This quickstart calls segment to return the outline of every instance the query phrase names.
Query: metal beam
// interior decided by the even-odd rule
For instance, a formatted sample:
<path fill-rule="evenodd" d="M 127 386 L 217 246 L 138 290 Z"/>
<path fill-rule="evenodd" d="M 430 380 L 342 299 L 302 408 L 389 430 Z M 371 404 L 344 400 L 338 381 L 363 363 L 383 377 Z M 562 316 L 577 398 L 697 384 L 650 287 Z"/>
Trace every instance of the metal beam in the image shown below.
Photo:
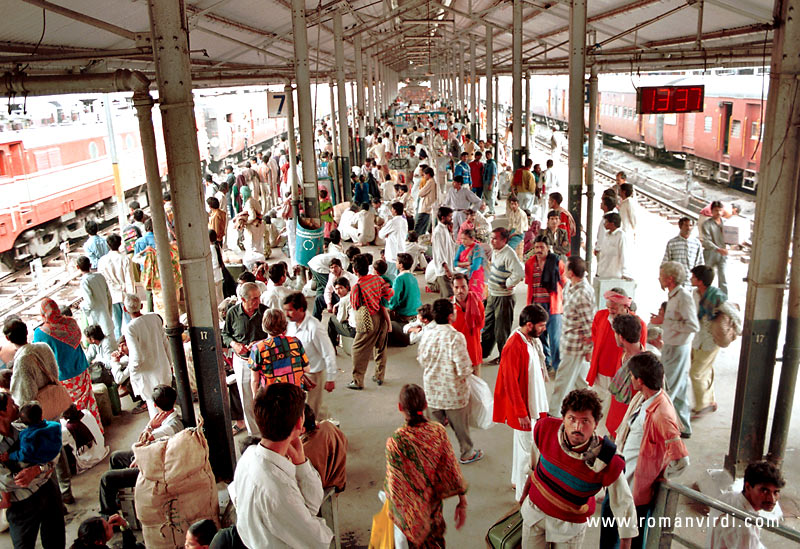
<path fill-rule="evenodd" d="M 522 0 L 513 0 L 513 54 L 512 77 L 512 158 L 514 171 L 522 167 L 522 146 L 521 142 L 522 118 L 522 50 L 522 11 L 523 5 Z"/>
<path fill-rule="evenodd" d="M 580 256 L 582 216 L 583 160 L 582 150 L 584 131 L 584 88 L 585 76 L 587 0 L 571 0 L 570 15 L 570 50 L 569 69 L 568 162 L 568 202 L 569 210 L 576 224 L 576 230 L 571 241 L 571 252 L 573 256 Z"/>
<path fill-rule="evenodd" d="M 345 33 L 345 38 L 348 39 L 352 38 L 358 34 L 374 29 L 384 24 L 392 19 L 419 7 L 427 3 L 428 0 L 416 0 L 402 6 L 399 6 L 383 17 L 375 21 L 358 25 Z"/>
<path fill-rule="evenodd" d="M 138 33 L 118 26 L 85 14 L 52 3 L 45 0 L 21 0 L 30 5 L 36 6 L 68 18 L 94 27 L 122 37 L 132 41 L 137 41 L 137 35 L 142 35 L 147 33 Z"/>

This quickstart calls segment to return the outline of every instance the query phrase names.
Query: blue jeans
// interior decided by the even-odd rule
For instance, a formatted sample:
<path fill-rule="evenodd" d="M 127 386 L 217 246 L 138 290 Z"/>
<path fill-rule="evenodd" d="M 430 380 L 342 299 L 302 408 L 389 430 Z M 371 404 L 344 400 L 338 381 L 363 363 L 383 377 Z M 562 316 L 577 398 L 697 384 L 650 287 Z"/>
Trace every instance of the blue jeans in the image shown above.
<path fill-rule="evenodd" d="M 557 371 L 560 361 L 560 342 L 562 319 L 562 314 L 550 314 L 546 325 L 546 329 L 540 337 L 547 364 L 553 371 Z M 543 306 L 545 310 L 549 312 L 549 304 Z"/>
<path fill-rule="evenodd" d="M 120 341 L 119 340 L 122 334 L 122 328 L 124 322 L 128 322 L 130 319 L 129 315 L 124 311 L 122 303 L 112 303 L 112 310 L 114 329 L 114 336 L 116 341 Z"/>
<path fill-rule="evenodd" d="M 395 262 L 391 262 L 387 261 L 387 266 L 386 277 L 390 279 L 393 283 L 396 278 L 397 278 L 398 274 L 397 263 Z"/>
<path fill-rule="evenodd" d="M 653 509 L 653 504 L 636 506 L 636 510 L 639 532 L 638 536 L 631 541 L 631 549 L 640 549 L 645 546 L 647 533 L 647 519 L 651 516 Z M 616 526 L 601 524 L 601 534 L 599 547 L 602 549 L 618 549 L 620 545 L 619 533 Z M 610 506 L 608 494 L 602 503 L 602 519 L 611 520 L 614 516 Z"/>
<path fill-rule="evenodd" d="M 683 433 L 691 434 L 689 394 L 690 385 L 689 374 L 691 359 L 691 342 L 681 345 L 673 345 L 663 344 L 661 361 L 664 367 L 664 371 L 666 384 L 665 388 L 672 400 L 677 415 L 683 426 Z"/>

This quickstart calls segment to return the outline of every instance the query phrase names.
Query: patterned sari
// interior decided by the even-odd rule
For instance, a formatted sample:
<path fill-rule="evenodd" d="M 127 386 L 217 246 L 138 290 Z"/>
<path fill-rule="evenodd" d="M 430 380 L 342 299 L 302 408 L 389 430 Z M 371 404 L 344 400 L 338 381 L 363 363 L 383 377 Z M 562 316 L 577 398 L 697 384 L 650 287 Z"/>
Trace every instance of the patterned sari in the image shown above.
<path fill-rule="evenodd" d="M 474 292 L 483 300 L 486 296 L 486 292 L 484 266 L 486 259 L 480 244 L 476 241 L 471 246 L 466 247 L 462 244 L 459 245 L 456 252 L 454 266 L 457 272 L 465 274 L 468 278 L 470 291 Z"/>
<path fill-rule="evenodd" d="M 445 546 L 444 537 L 446 527 L 442 511 L 442 500 L 465 492 L 467 487 L 444 427 L 437 422 L 426 422 L 412 427 L 407 425 L 400 428 L 387 440 L 386 450 L 387 468 L 385 491 L 388 497 L 391 521 L 406 535 L 411 548 L 437 548 Z"/>

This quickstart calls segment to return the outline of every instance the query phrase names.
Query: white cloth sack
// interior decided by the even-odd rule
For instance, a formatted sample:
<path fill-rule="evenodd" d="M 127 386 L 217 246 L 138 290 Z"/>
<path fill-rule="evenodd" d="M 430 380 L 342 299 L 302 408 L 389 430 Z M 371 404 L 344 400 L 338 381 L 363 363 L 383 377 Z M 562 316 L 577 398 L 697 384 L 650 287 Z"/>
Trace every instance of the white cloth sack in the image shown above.
<path fill-rule="evenodd" d="M 481 378 L 473 374 L 468 378 L 468 383 L 470 392 L 469 413 L 469 422 L 471 426 L 480 429 L 489 429 L 493 423 L 492 419 L 493 413 L 493 394 L 487 383 Z"/>

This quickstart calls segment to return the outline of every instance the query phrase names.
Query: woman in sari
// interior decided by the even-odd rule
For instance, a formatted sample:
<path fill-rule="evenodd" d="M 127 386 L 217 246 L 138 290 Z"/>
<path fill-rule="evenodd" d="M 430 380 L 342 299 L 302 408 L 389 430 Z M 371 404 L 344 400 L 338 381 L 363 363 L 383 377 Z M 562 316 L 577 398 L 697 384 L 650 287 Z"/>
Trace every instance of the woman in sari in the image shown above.
<path fill-rule="evenodd" d="M 474 229 L 466 229 L 461 235 L 462 242 L 458 247 L 454 259 L 454 263 L 455 271 L 465 274 L 468 278 L 470 291 L 475 293 L 482 300 L 486 297 L 485 292 L 486 288 L 485 284 L 484 265 L 486 262 L 486 257 L 479 243 L 476 241 Z"/>
<path fill-rule="evenodd" d="M 41 303 L 41 312 L 44 323 L 35 329 L 33 339 L 34 343 L 46 343 L 52 350 L 58 366 L 59 380 L 69 393 L 78 409 L 89 411 L 95 418 L 99 427 L 103 431 L 100 413 L 92 391 L 92 384 L 88 361 L 81 346 L 81 340 L 82 336 L 80 328 L 73 318 L 62 315 L 58 305 L 51 298 L 45 298 Z"/>
<path fill-rule="evenodd" d="M 423 389 L 417 385 L 411 384 L 403 386 L 400 395 L 399 410 L 405 417 L 407 424 L 396 430 L 386 444 L 387 473 L 384 487 L 389 503 L 389 515 L 392 521 L 405 535 L 411 548 L 445 548 L 444 536 L 446 527 L 442 512 L 443 507 L 442 500 L 457 495 L 459 499 L 454 518 L 457 530 L 462 527 L 466 518 L 467 499 L 465 495 L 467 487 L 444 427 L 436 422 L 429 422 L 425 416 L 427 404 Z"/>

